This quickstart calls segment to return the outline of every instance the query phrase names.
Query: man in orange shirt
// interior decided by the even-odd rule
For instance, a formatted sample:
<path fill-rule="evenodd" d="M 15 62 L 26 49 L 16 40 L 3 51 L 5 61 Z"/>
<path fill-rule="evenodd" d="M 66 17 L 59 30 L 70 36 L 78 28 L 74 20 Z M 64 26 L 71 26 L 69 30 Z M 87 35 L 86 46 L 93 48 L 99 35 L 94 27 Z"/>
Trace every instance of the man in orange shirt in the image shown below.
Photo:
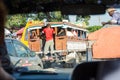
<path fill-rule="evenodd" d="M 43 30 L 44 35 L 45 33 L 46 38 L 46 42 L 44 48 L 44 54 L 46 55 L 48 52 L 50 47 L 51 53 L 51 54 L 54 53 L 54 43 L 53 38 L 54 30 L 52 29 L 50 24 L 47 24 L 46 28 L 44 29 Z"/>

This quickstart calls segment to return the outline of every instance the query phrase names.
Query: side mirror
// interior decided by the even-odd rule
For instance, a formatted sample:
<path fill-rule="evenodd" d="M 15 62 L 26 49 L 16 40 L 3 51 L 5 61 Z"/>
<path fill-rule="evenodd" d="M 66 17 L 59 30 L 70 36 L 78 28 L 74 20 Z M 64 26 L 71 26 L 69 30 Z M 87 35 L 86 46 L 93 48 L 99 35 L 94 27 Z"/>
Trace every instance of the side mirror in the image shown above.
<path fill-rule="evenodd" d="M 120 80 L 120 75 L 119 77 L 120 71 L 120 60 L 119 59 L 117 60 L 103 61 L 88 62 L 83 63 L 78 65 L 74 70 L 72 75 L 71 80 Z"/>
<path fill-rule="evenodd" d="M 35 52 L 33 51 L 31 51 L 30 54 L 31 58 L 32 57 L 36 56 Z"/>
<path fill-rule="evenodd" d="M 98 67 L 100 62 L 86 62 L 82 63 L 77 66 L 76 67 L 73 72 L 72 77 L 71 75 L 71 80 L 96 80 L 97 72 Z"/>

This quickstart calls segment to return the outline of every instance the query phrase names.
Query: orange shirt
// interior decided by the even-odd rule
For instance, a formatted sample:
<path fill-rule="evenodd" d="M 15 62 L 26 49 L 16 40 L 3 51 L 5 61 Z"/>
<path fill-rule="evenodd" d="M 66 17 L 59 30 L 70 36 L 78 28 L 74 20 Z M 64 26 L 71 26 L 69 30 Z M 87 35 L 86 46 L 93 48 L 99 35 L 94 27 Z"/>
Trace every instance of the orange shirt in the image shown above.
<path fill-rule="evenodd" d="M 52 28 L 45 28 L 43 31 L 46 37 L 46 41 L 48 41 L 53 39 L 53 35 L 54 31 Z"/>

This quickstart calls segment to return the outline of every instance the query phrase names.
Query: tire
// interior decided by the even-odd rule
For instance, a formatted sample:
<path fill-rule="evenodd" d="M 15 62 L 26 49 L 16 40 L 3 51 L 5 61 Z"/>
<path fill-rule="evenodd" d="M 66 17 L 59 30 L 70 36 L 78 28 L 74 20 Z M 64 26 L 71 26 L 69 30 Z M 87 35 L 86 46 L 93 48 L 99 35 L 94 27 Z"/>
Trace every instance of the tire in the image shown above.
<path fill-rule="evenodd" d="M 43 68 L 43 63 L 41 59 L 40 58 L 40 62 L 39 66 L 43 69 L 44 67 Z"/>

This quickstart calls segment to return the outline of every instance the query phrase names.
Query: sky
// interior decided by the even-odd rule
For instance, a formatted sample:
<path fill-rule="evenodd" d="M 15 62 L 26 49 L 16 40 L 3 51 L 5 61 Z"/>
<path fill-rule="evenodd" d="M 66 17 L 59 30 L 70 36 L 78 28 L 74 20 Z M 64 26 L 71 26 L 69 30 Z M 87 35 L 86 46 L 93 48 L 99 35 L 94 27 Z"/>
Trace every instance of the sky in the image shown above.
<path fill-rule="evenodd" d="M 89 26 L 100 25 L 101 25 L 101 22 L 106 22 L 110 20 L 112 18 L 107 14 L 109 13 L 104 13 L 106 14 L 96 15 L 90 15 L 91 17 L 89 21 Z M 120 8 L 115 9 L 119 12 L 120 12 Z"/>

